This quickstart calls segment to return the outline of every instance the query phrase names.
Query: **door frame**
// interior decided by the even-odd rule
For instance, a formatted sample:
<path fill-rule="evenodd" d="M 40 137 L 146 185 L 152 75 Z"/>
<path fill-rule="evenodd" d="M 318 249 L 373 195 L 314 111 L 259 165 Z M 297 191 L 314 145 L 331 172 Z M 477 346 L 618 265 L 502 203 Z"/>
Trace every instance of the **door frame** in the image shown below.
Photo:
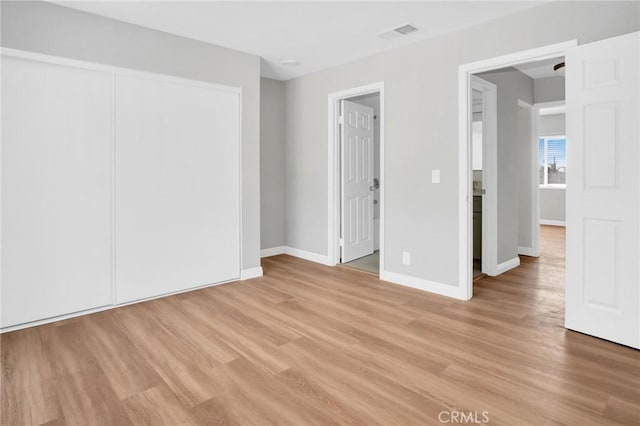
<path fill-rule="evenodd" d="M 458 197 L 459 203 L 458 232 L 459 246 L 459 280 L 462 299 L 469 300 L 473 297 L 472 244 L 472 214 L 471 209 L 472 179 L 470 158 L 471 146 L 470 106 L 471 98 L 471 75 L 525 63 L 538 60 L 543 60 L 566 55 L 567 50 L 578 45 L 577 39 L 563 42 L 478 61 L 458 66 L 458 161 L 459 183 Z"/>
<path fill-rule="evenodd" d="M 328 208 L 327 215 L 328 221 L 327 234 L 328 262 L 331 267 L 340 263 L 340 208 L 341 204 L 340 171 L 340 127 L 339 123 L 340 107 L 340 100 L 373 93 L 379 93 L 380 101 L 380 136 L 380 149 L 379 153 L 380 163 L 380 250 L 379 274 L 383 274 L 384 266 L 385 238 L 384 239 L 385 208 L 384 147 L 385 125 L 384 81 L 352 88 L 328 94 Z"/>
<path fill-rule="evenodd" d="M 483 108 L 482 115 L 483 133 L 482 146 L 482 180 L 484 193 L 482 199 L 482 248 L 481 271 L 490 276 L 497 275 L 498 262 L 497 255 L 497 173 L 497 86 L 492 83 L 477 76 L 471 75 L 471 90 L 481 91 Z M 473 218 L 473 203 L 469 202 L 471 221 Z M 468 167 L 471 172 L 471 185 L 473 185 L 473 173 L 471 162 Z M 472 119 L 472 112 L 470 112 L 470 119 Z M 471 232 L 471 239 L 473 239 L 473 232 Z M 471 186 L 471 195 L 474 190 Z M 470 136 L 470 145 L 472 141 Z"/>
<path fill-rule="evenodd" d="M 536 253 L 531 256 L 540 256 L 539 246 L 541 213 L 540 210 L 540 187 L 538 173 L 538 164 L 537 160 L 538 152 L 538 140 L 540 137 L 540 110 L 547 108 L 558 108 L 561 112 L 565 114 L 565 123 L 566 121 L 566 98 L 565 100 L 551 101 L 535 103 L 533 104 L 535 122 L 533 140 L 534 149 L 533 147 L 534 157 L 533 161 L 534 175 L 534 186 L 536 194 L 533 205 L 534 209 L 534 240 L 537 244 L 536 249 Z M 566 134 L 566 123 L 565 125 L 565 136 Z M 566 218 L 565 222 L 564 226 L 566 226 Z"/>
<path fill-rule="evenodd" d="M 530 124 L 530 140 L 529 144 L 530 154 L 531 193 L 530 201 L 532 210 L 530 233 L 531 243 L 531 247 L 518 247 L 518 254 L 533 257 L 539 257 L 540 216 L 539 203 L 539 196 L 538 167 L 537 163 L 538 155 L 538 146 L 539 112 L 535 105 L 518 99 L 518 107 L 524 108 L 529 110 Z"/>

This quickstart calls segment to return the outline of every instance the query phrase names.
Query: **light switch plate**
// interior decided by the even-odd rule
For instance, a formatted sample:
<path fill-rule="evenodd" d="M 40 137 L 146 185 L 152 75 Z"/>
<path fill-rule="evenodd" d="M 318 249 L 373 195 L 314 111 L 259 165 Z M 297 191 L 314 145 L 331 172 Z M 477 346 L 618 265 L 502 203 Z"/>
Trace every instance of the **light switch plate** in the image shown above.
<path fill-rule="evenodd" d="M 432 183 L 440 183 L 440 171 L 439 169 L 436 169 L 432 170 Z"/>
<path fill-rule="evenodd" d="M 408 252 L 404 251 L 402 254 L 402 261 L 403 265 L 410 265 L 411 261 L 411 256 L 410 252 Z"/>

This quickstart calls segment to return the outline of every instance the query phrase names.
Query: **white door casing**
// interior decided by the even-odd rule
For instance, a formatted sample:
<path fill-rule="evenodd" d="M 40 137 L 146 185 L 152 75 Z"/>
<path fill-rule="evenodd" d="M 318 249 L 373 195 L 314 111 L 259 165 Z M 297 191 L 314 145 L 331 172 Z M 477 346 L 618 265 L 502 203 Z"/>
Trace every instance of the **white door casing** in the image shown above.
<path fill-rule="evenodd" d="M 483 193 L 482 198 L 482 246 L 481 271 L 490 276 L 498 276 L 497 241 L 498 236 L 497 209 L 497 175 L 498 171 L 497 154 L 497 86 L 473 74 L 470 79 L 471 89 L 482 92 L 482 180 Z M 473 177 L 471 173 L 470 178 L 470 196 L 473 196 Z M 472 203 L 467 207 L 471 210 Z M 470 112 L 469 117 L 473 117 Z"/>
<path fill-rule="evenodd" d="M 580 46 L 569 50 L 566 57 L 567 131 L 568 164 L 571 169 L 567 176 L 567 240 L 566 327 L 570 329 L 640 349 L 640 183 L 638 169 L 640 161 L 639 138 L 639 67 L 640 33 L 637 32 Z"/>
<path fill-rule="evenodd" d="M 341 103 L 342 118 L 341 123 L 341 217 L 342 263 L 347 262 L 373 253 L 374 244 L 373 231 L 373 166 L 374 162 L 373 129 L 373 109 L 368 107 L 344 100 Z"/>

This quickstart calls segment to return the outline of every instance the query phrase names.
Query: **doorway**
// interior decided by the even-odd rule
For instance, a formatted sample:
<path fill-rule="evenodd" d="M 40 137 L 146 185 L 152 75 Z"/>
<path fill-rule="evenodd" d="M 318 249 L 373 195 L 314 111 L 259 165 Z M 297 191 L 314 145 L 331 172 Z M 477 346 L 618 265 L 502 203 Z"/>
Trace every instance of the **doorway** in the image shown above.
<path fill-rule="evenodd" d="M 459 66 L 459 103 L 460 217 L 460 298 L 469 299 L 473 296 L 472 268 L 471 203 L 472 180 L 470 171 L 471 149 L 470 105 L 472 96 L 470 80 L 473 74 L 562 57 L 566 58 L 566 84 L 567 142 L 570 146 L 571 168 L 566 195 L 566 267 L 564 324 L 566 328 L 640 349 L 640 309 L 638 284 L 638 190 L 640 183 L 637 166 L 632 161 L 638 158 L 637 140 L 640 128 L 636 119 L 640 105 L 640 90 L 637 79 L 639 62 L 640 31 L 577 46 L 575 40 Z M 531 161 L 532 171 L 538 168 L 537 162 Z M 560 178 L 559 169 L 554 171 L 556 180 Z"/>
<path fill-rule="evenodd" d="M 475 78 L 479 76 L 483 81 L 488 73 L 506 69 L 513 70 L 514 66 L 556 58 L 563 56 L 569 48 L 577 45 L 576 40 L 513 54 L 461 66 L 459 70 L 460 93 L 459 110 L 460 139 L 459 143 L 460 165 L 460 201 L 461 205 L 459 221 L 460 255 L 461 261 L 460 282 L 466 284 L 464 299 L 469 299 L 473 296 L 474 256 L 473 197 L 474 193 L 473 148 L 473 94 Z M 497 238 L 497 256 L 494 270 L 491 264 L 485 272 L 484 265 L 482 272 L 488 275 L 497 275 L 519 265 L 518 223 L 516 218 L 513 232 L 509 232 L 510 238 L 514 239 L 511 256 L 506 256 L 503 241 Z M 483 202 L 482 218 L 489 217 L 496 221 L 495 229 L 506 234 L 502 226 L 498 225 L 499 218 L 505 219 L 504 210 L 497 204 L 489 208 Z M 533 136 L 529 145 L 531 160 L 522 172 L 532 176 L 529 180 L 532 187 L 529 191 L 533 191 L 533 177 L 537 169 L 537 163 L 533 157 Z M 495 188 L 496 200 L 500 198 L 497 194 L 499 189 L 509 185 L 516 185 L 515 181 L 498 182 L 498 161 L 494 165 L 496 176 L 496 184 Z M 513 119 L 517 122 L 518 108 L 525 105 L 516 98 L 509 107 L 513 107 L 514 115 Z M 482 188 L 485 196 L 489 193 L 484 177 L 491 168 L 484 163 Z M 509 166 L 518 170 L 517 162 Z M 483 263 L 487 253 L 482 250 Z M 508 197 L 502 197 L 502 201 L 508 201 Z M 487 236 L 483 233 L 483 244 Z M 517 205 L 514 215 L 518 216 Z M 530 100 L 528 105 L 532 105 L 534 101 Z M 499 154 L 504 156 L 504 151 Z M 483 163 L 487 162 L 483 157 Z"/>
<path fill-rule="evenodd" d="M 384 83 L 377 83 L 372 85 L 351 89 L 329 95 L 329 222 L 328 231 L 329 260 L 331 264 L 339 264 L 379 275 L 383 272 L 384 261 Z"/>
<path fill-rule="evenodd" d="M 564 55 L 490 70 L 472 75 L 471 86 L 472 130 L 482 124 L 482 118 L 495 113 L 498 137 L 497 142 L 500 156 L 493 170 L 478 171 L 482 166 L 481 162 L 476 160 L 478 150 L 476 140 L 477 131 L 471 133 L 471 158 L 473 178 L 473 216 L 472 227 L 474 279 L 478 274 L 479 237 L 496 239 L 499 247 L 496 264 L 487 265 L 483 262 L 482 272 L 493 277 L 521 265 L 522 256 L 539 257 L 540 219 L 540 198 L 546 212 L 564 212 L 564 196 L 567 169 L 566 140 L 564 136 L 564 110 L 561 115 L 557 108 L 534 108 L 537 99 L 565 102 Z M 483 105 L 478 101 L 482 96 L 480 81 L 485 86 L 491 84 L 498 94 L 499 109 L 495 111 L 482 111 Z M 490 234 L 479 230 L 479 216 L 497 215 L 497 225 Z M 480 201 L 496 193 L 497 214 L 490 208 L 480 209 Z M 485 191 L 482 175 L 492 174 L 496 177 L 499 185 Z M 543 114 L 542 120 L 535 117 L 538 112 Z M 549 194 L 551 188 L 555 194 Z"/>

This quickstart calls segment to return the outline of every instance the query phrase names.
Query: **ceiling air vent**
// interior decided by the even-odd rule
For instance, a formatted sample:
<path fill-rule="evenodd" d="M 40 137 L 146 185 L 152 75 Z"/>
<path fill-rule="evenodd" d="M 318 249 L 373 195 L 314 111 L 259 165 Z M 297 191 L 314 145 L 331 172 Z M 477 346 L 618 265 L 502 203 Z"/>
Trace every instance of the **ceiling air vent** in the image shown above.
<path fill-rule="evenodd" d="M 405 24 L 395 28 L 386 31 L 379 34 L 380 37 L 386 39 L 392 39 L 408 35 L 417 31 L 418 31 L 418 28 L 411 24 Z"/>
<path fill-rule="evenodd" d="M 406 25 L 401 26 L 392 30 L 402 35 L 406 35 L 414 32 L 418 30 L 417 28 L 410 24 L 406 24 Z"/>

